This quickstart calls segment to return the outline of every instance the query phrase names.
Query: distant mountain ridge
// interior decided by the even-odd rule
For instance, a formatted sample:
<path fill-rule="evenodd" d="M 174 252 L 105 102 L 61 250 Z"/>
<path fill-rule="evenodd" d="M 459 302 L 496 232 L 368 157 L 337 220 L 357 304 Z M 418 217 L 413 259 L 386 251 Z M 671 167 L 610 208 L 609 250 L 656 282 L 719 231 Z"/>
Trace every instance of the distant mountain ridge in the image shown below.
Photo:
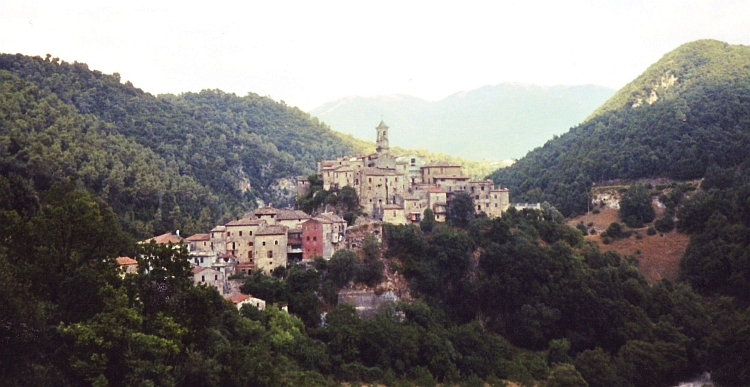
<path fill-rule="evenodd" d="M 518 158 L 556 135 L 581 122 L 606 100 L 614 94 L 614 90 L 599 86 L 588 85 L 578 86 L 541 86 L 517 83 L 503 83 L 467 91 L 457 92 L 441 100 L 433 102 L 407 95 L 389 95 L 373 97 L 348 97 L 326 103 L 309 112 L 336 130 L 363 139 L 371 139 L 374 132 L 374 123 L 385 120 L 392 129 L 391 140 L 393 144 L 406 148 L 424 148 L 434 152 L 442 152 L 469 159 L 498 159 Z"/>

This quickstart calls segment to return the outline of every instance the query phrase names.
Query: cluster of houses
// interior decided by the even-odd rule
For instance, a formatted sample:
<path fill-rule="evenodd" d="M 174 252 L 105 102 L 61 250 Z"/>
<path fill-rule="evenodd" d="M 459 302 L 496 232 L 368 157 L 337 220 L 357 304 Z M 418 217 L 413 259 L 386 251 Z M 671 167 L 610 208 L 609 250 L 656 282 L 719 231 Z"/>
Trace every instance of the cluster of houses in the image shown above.
<path fill-rule="evenodd" d="M 207 233 L 196 234 L 186 238 L 170 233 L 151 238 L 140 243 L 174 244 L 185 243 L 189 250 L 194 282 L 214 287 L 238 307 L 248 303 L 261 309 L 265 308 L 265 301 L 239 292 L 228 278 L 236 274 L 250 275 L 254 270 L 269 274 L 278 267 L 286 267 L 289 262 L 310 262 L 318 256 L 329 260 L 334 252 L 346 247 L 347 225 L 345 220 L 333 213 L 326 212 L 313 216 L 302 211 L 268 205 L 247 213 L 242 217 L 215 227 Z M 442 222 L 446 220 L 448 206 L 456 193 L 465 192 L 473 197 L 476 213 L 484 213 L 491 217 L 500 217 L 510 206 L 508 189 L 495 187 L 492 180 L 472 180 L 463 173 L 461 166 L 441 161 L 427 163 L 416 155 L 392 155 L 389 150 L 388 128 L 382 121 L 377 128 L 376 153 L 323 161 L 318 163 L 318 177 L 323 181 L 324 189 L 334 192 L 348 185 L 355 189 L 365 213 L 372 220 L 395 224 L 420 223 L 427 209 L 432 211 L 437 221 Z M 123 274 L 137 271 L 137 261 L 127 257 L 117 258 Z M 303 194 L 309 191 L 310 183 L 306 177 L 298 177 L 298 191 Z M 538 205 L 516 205 L 519 208 L 531 207 L 538 208 Z"/>
<path fill-rule="evenodd" d="M 476 213 L 484 213 L 491 217 L 500 217 L 510 206 L 508 189 L 496 187 L 492 180 L 473 180 L 462 172 L 462 166 L 442 161 L 435 161 L 427 163 L 417 155 L 394 155 L 390 153 L 388 134 L 389 127 L 382 122 L 376 128 L 377 137 L 375 153 L 323 161 L 318 164 L 318 176 L 323 182 L 324 190 L 336 191 L 346 186 L 354 187 L 359 197 L 360 203 L 369 217 L 388 223 L 399 224 L 420 223 L 427 209 L 431 209 L 437 221 L 442 222 L 446 220 L 448 206 L 455 194 L 464 191 L 473 197 Z M 298 189 L 302 194 L 310 190 L 310 183 L 306 177 L 298 177 Z"/>

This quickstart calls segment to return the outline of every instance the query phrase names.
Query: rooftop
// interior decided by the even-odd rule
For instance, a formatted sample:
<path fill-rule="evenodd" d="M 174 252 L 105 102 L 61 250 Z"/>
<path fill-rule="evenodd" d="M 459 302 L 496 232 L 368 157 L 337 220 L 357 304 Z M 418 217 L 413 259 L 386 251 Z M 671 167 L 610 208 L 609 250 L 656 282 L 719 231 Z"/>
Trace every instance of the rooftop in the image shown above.
<path fill-rule="evenodd" d="M 135 259 L 128 257 L 119 257 L 115 259 L 119 265 L 126 265 L 137 264 L 137 262 Z"/>
<path fill-rule="evenodd" d="M 242 219 L 233 220 L 226 224 L 226 226 L 257 226 L 265 222 L 266 221 L 261 219 L 245 218 L 240 218 Z"/>
<path fill-rule="evenodd" d="M 440 167 L 460 167 L 460 165 L 452 163 L 452 162 L 438 160 L 436 161 L 432 161 L 422 166 L 421 168 Z"/>
<path fill-rule="evenodd" d="M 286 234 L 288 229 L 288 227 L 281 225 L 273 225 L 271 226 L 267 226 L 263 228 L 256 233 L 256 236 L 269 235 L 277 235 Z"/>
<path fill-rule="evenodd" d="M 166 244 L 171 243 L 176 244 L 181 242 L 182 238 L 170 232 L 164 234 L 147 239 L 138 243 L 145 244 L 149 243 L 153 241 L 157 244 Z"/>
<path fill-rule="evenodd" d="M 185 239 L 185 240 L 189 242 L 200 241 L 206 241 L 210 240 L 210 234 L 205 233 L 207 234 L 195 234 Z"/>

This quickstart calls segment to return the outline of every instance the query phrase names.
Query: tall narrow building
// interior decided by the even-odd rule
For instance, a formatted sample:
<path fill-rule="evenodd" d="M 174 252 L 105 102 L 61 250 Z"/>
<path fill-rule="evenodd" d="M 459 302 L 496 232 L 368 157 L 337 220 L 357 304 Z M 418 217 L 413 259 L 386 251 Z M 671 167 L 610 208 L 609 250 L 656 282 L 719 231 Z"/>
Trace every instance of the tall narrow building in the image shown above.
<path fill-rule="evenodd" d="M 376 150 L 379 155 L 383 155 L 388 153 L 389 149 L 388 131 L 389 127 L 385 125 L 385 124 L 382 120 L 376 128 L 377 136 L 376 146 Z"/>

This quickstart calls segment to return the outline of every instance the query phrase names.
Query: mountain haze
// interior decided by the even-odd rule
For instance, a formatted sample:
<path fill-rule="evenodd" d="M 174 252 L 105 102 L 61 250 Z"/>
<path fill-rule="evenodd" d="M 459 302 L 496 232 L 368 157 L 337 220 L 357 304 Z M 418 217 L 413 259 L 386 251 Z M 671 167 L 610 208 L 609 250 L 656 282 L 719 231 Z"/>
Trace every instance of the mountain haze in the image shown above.
<path fill-rule="evenodd" d="M 423 148 L 436 152 L 442 152 L 469 159 L 496 159 L 519 158 L 551 137 L 580 122 L 614 93 L 612 89 L 596 86 L 554 86 L 550 87 L 513 83 L 504 83 L 453 94 L 441 100 L 433 102 L 407 95 L 396 95 L 372 97 L 349 97 L 327 103 L 309 112 L 330 125 L 332 129 L 364 139 L 373 139 L 375 125 L 383 118 L 391 128 L 392 144 L 406 148 Z"/>
<path fill-rule="evenodd" d="M 746 161 L 750 151 L 750 47 L 711 40 L 702 40 L 682 45 L 666 55 L 614 95 L 583 123 L 531 152 L 511 167 L 491 174 L 494 180 L 510 188 L 512 201 L 550 201 L 567 216 L 586 212 L 588 190 L 592 183 L 616 179 L 635 179 L 651 177 L 668 177 L 674 179 L 692 179 L 704 177 L 708 168 L 732 168 Z"/>

